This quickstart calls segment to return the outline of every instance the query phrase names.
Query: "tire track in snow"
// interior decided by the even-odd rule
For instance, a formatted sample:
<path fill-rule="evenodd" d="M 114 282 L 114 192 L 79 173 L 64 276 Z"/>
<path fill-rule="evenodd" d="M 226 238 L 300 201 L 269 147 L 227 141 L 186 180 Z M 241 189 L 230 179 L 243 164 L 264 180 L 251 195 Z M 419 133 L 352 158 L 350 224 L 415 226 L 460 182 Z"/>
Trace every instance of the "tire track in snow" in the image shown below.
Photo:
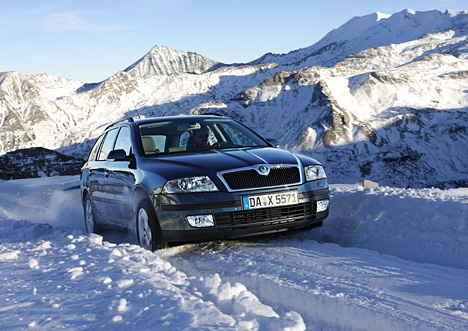
<path fill-rule="evenodd" d="M 216 273 L 232 283 L 241 282 L 261 300 L 278 311 L 291 310 L 298 312 L 304 319 L 308 330 L 334 329 L 399 330 L 410 330 L 431 329 L 446 330 L 463 329 L 468 327 L 468 318 L 459 312 L 443 308 L 450 303 L 444 297 L 458 297 L 460 302 L 468 303 L 468 291 L 465 285 L 468 275 L 466 271 L 402 260 L 398 258 L 363 249 L 340 247 L 334 244 L 321 244 L 311 241 L 299 241 L 280 238 L 252 241 L 220 242 L 177 247 L 158 253 L 178 269 L 190 275 L 202 276 Z"/>

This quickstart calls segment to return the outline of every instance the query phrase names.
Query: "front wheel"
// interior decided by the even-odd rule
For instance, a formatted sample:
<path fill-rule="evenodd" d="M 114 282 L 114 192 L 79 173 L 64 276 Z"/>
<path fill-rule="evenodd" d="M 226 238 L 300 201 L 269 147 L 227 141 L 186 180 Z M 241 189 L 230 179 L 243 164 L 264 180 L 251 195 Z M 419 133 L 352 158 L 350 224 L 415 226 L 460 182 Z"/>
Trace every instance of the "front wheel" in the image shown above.
<path fill-rule="evenodd" d="M 153 209 L 149 201 L 148 200 L 144 200 L 139 203 L 137 210 L 137 214 L 136 217 L 138 242 L 141 247 L 151 251 L 154 251 L 165 247 L 165 243 L 163 239 L 162 234 Z"/>
<path fill-rule="evenodd" d="M 90 233 L 97 233 L 98 229 L 95 220 L 93 206 L 92 202 L 88 194 L 86 194 L 84 202 L 84 213 L 85 227 L 87 232 Z"/>

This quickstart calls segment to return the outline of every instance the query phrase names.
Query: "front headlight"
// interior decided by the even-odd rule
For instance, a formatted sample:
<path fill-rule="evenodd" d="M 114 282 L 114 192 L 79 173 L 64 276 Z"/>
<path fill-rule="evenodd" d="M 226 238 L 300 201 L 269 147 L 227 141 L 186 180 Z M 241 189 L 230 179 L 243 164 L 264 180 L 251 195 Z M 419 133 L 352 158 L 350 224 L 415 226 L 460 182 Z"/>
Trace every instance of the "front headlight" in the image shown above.
<path fill-rule="evenodd" d="M 327 178 L 324 170 L 322 166 L 320 165 L 310 165 L 312 166 L 307 166 L 303 169 L 305 170 L 306 181 L 310 181 Z"/>
<path fill-rule="evenodd" d="M 163 193 L 182 193 L 203 192 L 207 192 L 218 191 L 218 188 L 216 186 L 208 176 L 200 176 L 194 177 L 183 178 L 172 180 L 167 181 L 163 189 Z"/>

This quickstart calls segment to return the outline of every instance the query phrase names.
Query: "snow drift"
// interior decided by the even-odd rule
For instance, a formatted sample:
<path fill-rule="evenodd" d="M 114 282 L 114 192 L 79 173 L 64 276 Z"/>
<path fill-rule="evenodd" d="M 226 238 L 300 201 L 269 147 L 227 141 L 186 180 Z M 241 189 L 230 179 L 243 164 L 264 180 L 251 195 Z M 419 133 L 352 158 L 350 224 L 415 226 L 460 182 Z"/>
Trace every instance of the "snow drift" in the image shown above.
<path fill-rule="evenodd" d="M 75 189 L 79 179 L 75 176 L 0 181 L 0 273 L 3 283 L 0 293 L 0 315 L 4 324 L 12 328 L 67 329 L 122 328 L 204 330 L 234 329 L 239 330 L 422 330 L 462 330 L 468 327 L 467 253 L 468 249 L 468 189 L 439 190 L 431 189 L 364 188 L 357 185 L 332 185 L 331 190 L 331 213 L 322 228 L 243 240 L 212 242 L 175 247 L 154 253 L 144 250 L 113 233 L 85 235 L 79 190 Z"/>

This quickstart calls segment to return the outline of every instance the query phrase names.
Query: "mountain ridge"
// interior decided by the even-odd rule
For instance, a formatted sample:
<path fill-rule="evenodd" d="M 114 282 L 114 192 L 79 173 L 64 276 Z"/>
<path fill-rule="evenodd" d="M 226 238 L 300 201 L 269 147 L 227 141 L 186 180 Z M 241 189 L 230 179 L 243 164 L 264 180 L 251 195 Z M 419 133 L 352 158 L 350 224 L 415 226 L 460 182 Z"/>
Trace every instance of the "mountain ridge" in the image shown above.
<path fill-rule="evenodd" d="M 0 73 L 0 127 L 1 153 L 39 145 L 79 157 L 85 157 L 92 143 L 107 123 L 129 116 L 159 116 L 211 112 L 216 111 L 242 121 L 265 136 L 278 138 L 284 148 L 315 157 L 325 164 L 331 181 L 346 183 L 356 182 L 364 177 L 389 185 L 420 187 L 429 186 L 448 187 L 465 183 L 468 176 L 468 122 L 468 27 L 468 11 L 420 12 L 406 10 L 392 15 L 376 13 L 359 18 L 353 18 L 341 27 L 332 31 L 314 45 L 282 55 L 264 55 L 260 61 L 245 64 L 225 65 L 193 53 L 178 51 L 158 45 L 135 63 L 98 84 L 86 84 L 50 76 L 28 76 L 17 73 Z M 401 29 L 401 25 L 412 26 L 417 23 L 420 27 L 417 32 L 394 33 L 393 43 L 381 45 L 381 34 L 393 35 L 387 29 Z M 372 35 L 351 33 L 361 20 L 368 22 L 359 28 Z M 425 28 L 432 19 L 437 21 L 437 27 Z M 412 33 L 418 36 L 415 40 L 408 37 Z M 347 29 L 346 39 L 341 32 Z"/>
<path fill-rule="evenodd" d="M 179 51 L 160 45 L 156 45 L 143 57 L 125 69 L 124 71 L 132 75 L 132 76 L 143 77 L 155 75 L 170 75 L 180 73 L 194 73 L 199 74 L 207 71 L 213 67 L 219 64 L 219 62 L 214 61 L 196 53 Z"/>
<path fill-rule="evenodd" d="M 311 46 L 292 51 L 286 54 L 267 54 L 249 63 L 256 64 L 263 62 L 275 62 L 281 65 L 293 65 L 298 64 L 306 66 L 316 65 L 321 66 L 332 66 L 341 61 L 347 56 L 364 50 L 392 44 L 398 44 L 423 37 L 425 34 L 440 33 L 454 28 L 464 35 L 468 32 L 468 11 L 458 11 L 448 10 L 444 13 L 437 10 L 422 12 L 407 9 L 392 15 L 375 13 L 360 17 L 354 17 L 338 28 L 331 31 L 316 43 Z M 333 45 L 348 48 L 336 57 L 327 56 L 324 58 L 318 56 L 325 50 L 333 48 Z M 352 42 L 351 46 L 347 45 Z"/>

